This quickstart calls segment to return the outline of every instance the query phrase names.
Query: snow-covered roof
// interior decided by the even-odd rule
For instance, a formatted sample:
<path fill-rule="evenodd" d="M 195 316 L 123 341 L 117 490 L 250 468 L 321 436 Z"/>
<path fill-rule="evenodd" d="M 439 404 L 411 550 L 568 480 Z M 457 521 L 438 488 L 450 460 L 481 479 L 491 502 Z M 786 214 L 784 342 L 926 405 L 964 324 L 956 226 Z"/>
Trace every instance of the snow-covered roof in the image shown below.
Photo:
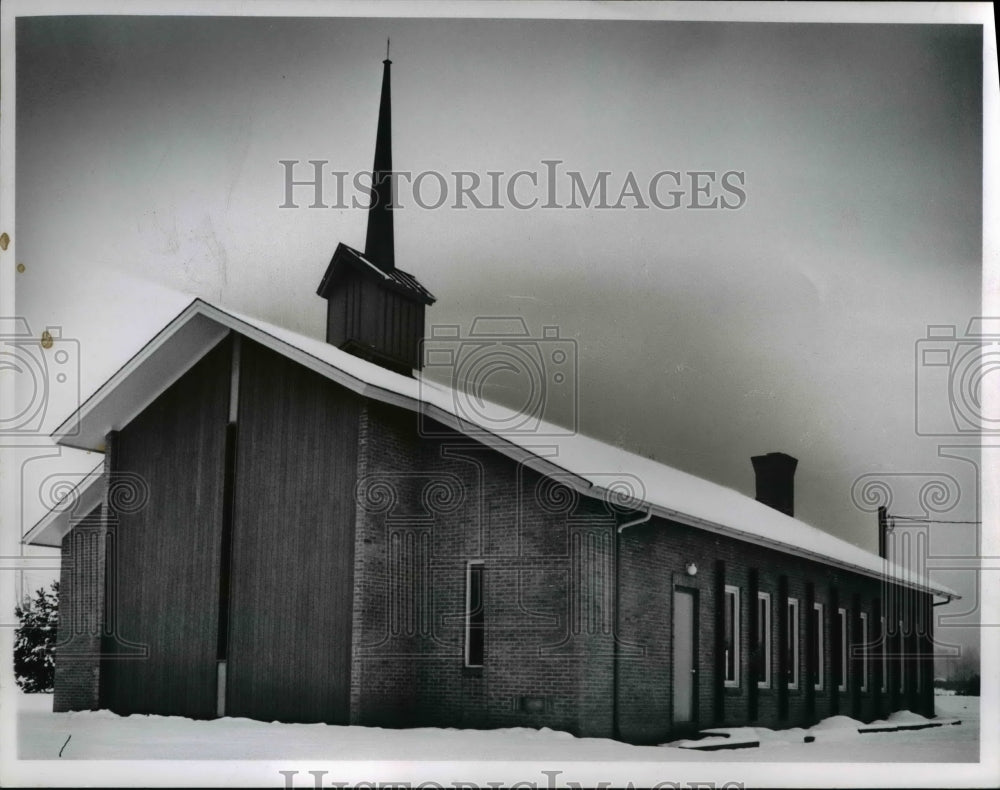
<path fill-rule="evenodd" d="M 60 445 L 103 452 L 106 433 L 124 427 L 231 330 L 272 349 L 363 396 L 416 411 L 480 441 L 546 475 L 554 477 L 580 493 L 618 503 L 633 509 L 877 578 L 886 578 L 951 598 L 960 597 L 954 590 L 889 562 L 868 551 L 778 511 L 736 491 L 578 433 L 571 433 L 554 425 L 539 423 L 533 432 L 501 429 L 519 417 L 517 412 L 423 378 L 406 377 L 362 359 L 321 341 L 196 298 L 52 434 Z"/>
<path fill-rule="evenodd" d="M 423 286 L 415 276 L 398 268 L 382 269 L 358 251 L 346 244 L 339 243 L 317 290 L 318 295 L 327 299 L 329 287 L 343 266 L 349 266 L 381 281 L 393 289 L 427 305 L 433 304 L 436 300 L 433 294 Z"/>

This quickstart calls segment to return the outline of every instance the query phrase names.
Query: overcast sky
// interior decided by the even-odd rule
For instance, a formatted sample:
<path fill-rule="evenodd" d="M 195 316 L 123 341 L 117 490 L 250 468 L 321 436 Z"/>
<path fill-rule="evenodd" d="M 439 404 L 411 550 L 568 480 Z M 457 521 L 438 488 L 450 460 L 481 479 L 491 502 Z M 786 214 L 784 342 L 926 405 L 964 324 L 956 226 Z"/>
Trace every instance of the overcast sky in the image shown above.
<path fill-rule="evenodd" d="M 366 218 L 363 209 L 310 209 L 311 189 L 296 189 L 297 209 L 284 208 L 283 160 L 300 160 L 297 178 L 310 176 L 310 158 L 351 174 L 371 168 L 386 37 L 391 37 L 394 165 L 406 171 L 539 172 L 548 158 L 590 180 L 608 170 L 612 203 L 630 171 L 642 187 L 659 171 L 740 171 L 746 200 L 738 210 L 700 210 L 682 207 L 605 209 L 421 209 L 410 199 L 396 215 L 396 264 L 417 276 L 438 297 L 427 323 L 469 325 L 476 316 L 521 316 L 535 336 L 551 324 L 575 343 L 580 372 L 571 397 L 554 392 L 550 417 L 586 433 L 753 496 L 752 455 L 780 449 L 798 458 L 796 516 L 867 548 L 876 549 L 875 515 L 853 504 L 855 481 L 879 473 L 894 490 L 893 512 L 923 515 L 917 492 L 927 481 L 955 479 L 954 493 L 939 519 L 977 520 L 975 467 L 939 454 L 939 444 L 964 440 L 916 435 L 915 398 L 939 425 L 951 419 L 946 384 L 915 361 L 928 325 L 956 325 L 959 336 L 980 309 L 982 265 L 982 39 L 979 27 L 554 21 L 79 17 L 21 19 L 17 29 L 17 255 L 17 308 L 36 335 L 51 324 L 80 345 L 80 389 L 86 397 L 196 295 L 316 337 L 324 332 L 325 304 L 314 292 L 338 241 L 363 249 Z M 936 553 L 973 553 L 975 527 L 939 524 L 931 548 Z M 27 466 L 26 480 L 91 466 L 100 459 L 65 451 Z M 71 411 L 73 396 L 54 391 L 47 420 L 52 428 Z M 939 575 L 967 596 L 959 610 L 975 603 L 974 577 Z M 500 381 L 487 394 L 514 405 L 522 399 L 514 380 Z M 41 515 L 41 504 L 24 502 L 23 530 Z"/>

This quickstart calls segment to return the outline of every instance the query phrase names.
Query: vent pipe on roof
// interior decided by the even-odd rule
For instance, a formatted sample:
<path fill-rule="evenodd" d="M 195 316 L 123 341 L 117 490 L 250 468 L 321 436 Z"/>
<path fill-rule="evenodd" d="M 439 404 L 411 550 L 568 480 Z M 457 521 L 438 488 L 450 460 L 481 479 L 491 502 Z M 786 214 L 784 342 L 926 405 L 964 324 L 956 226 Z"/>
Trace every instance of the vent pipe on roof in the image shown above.
<path fill-rule="evenodd" d="M 772 452 L 765 455 L 751 457 L 751 461 L 756 475 L 756 500 L 790 516 L 794 516 L 794 476 L 798 461 L 792 456 L 779 452 Z"/>
<path fill-rule="evenodd" d="M 887 546 L 889 528 L 887 514 L 887 508 L 884 506 L 878 506 L 878 546 L 879 556 L 883 559 L 887 559 L 888 549 L 888 544 Z"/>

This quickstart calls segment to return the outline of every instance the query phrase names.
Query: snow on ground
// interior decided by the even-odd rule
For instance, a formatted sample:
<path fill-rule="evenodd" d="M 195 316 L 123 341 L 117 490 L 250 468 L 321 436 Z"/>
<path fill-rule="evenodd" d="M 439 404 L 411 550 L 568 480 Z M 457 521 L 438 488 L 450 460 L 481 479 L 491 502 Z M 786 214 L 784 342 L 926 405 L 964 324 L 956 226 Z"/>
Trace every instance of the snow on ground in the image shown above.
<path fill-rule="evenodd" d="M 858 722 L 842 716 L 833 717 L 809 732 L 817 737 L 814 743 L 801 743 L 803 730 L 774 731 L 763 728 L 731 728 L 755 737 L 762 744 L 757 748 L 703 752 L 671 746 L 632 746 L 607 739 L 578 737 L 548 729 L 512 728 L 487 731 L 427 728 L 395 730 L 370 727 L 267 723 L 238 718 L 199 721 L 178 717 L 135 715 L 122 717 L 106 711 L 52 714 L 52 695 L 19 695 L 18 758 L 24 760 L 54 760 L 63 759 L 154 759 L 241 760 L 252 759 L 393 760 L 628 761 L 637 762 L 710 761 L 749 762 L 979 762 L 979 697 L 936 698 L 938 716 L 961 718 L 962 724 L 910 731 L 858 734 Z M 913 719 L 913 713 L 889 721 Z"/>

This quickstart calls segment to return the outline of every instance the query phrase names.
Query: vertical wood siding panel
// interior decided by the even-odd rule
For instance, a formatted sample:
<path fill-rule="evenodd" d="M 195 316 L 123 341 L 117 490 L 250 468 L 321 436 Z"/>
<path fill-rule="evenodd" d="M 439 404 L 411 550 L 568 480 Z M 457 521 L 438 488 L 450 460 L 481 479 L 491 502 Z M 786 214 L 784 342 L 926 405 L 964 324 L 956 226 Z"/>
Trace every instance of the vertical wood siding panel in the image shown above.
<path fill-rule="evenodd" d="M 327 342 L 339 346 L 347 339 L 350 303 L 350 291 L 347 287 L 334 292 L 328 299 L 327 318 Z"/>
<path fill-rule="evenodd" d="M 384 304 L 386 296 L 386 292 L 368 279 L 358 280 L 359 298 L 359 311 L 357 317 L 359 330 L 358 335 L 359 340 L 367 346 L 373 346 L 377 348 L 385 348 L 380 343 L 384 321 Z"/>
<path fill-rule="evenodd" d="M 251 342 L 244 342 L 241 369 L 231 587 L 227 714 L 269 720 L 346 723 L 349 711 L 354 502 L 359 412 L 357 397 L 314 373 Z"/>
<path fill-rule="evenodd" d="M 115 599 L 110 601 L 119 639 L 148 646 L 148 658 L 106 658 L 102 663 L 102 693 L 109 709 L 124 714 L 147 712 L 209 718 L 215 713 L 218 578 L 221 532 L 225 431 L 228 396 L 230 340 L 224 340 L 119 433 L 118 465 L 112 472 L 136 475 L 144 479 L 149 492 L 148 503 L 137 512 L 111 512 L 109 527 L 114 553 L 107 566 L 115 575 Z M 121 654 L 131 652 L 116 638 L 105 639 L 105 649 Z"/>

